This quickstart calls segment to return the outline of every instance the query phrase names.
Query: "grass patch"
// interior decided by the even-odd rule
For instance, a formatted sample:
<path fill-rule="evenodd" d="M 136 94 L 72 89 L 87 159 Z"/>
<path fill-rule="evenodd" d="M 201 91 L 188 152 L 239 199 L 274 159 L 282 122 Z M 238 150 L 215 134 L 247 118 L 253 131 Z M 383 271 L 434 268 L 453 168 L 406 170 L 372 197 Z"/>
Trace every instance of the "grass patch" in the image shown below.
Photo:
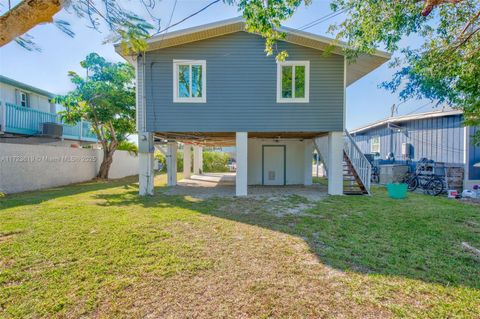
<path fill-rule="evenodd" d="M 474 318 L 480 313 L 480 259 L 460 247 L 463 241 L 480 248 L 480 213 L 477 206 L 412 193 L 405 201 L 390 200 L 382 189 L 375 189 L 372 197 L 333 197 L 314 203 L 297 196 L 287 196 L 273 203 L 269 199 L 219 198 L 204 199 L 164 195 L 165 176 L 156 177 L 156 196 L 143 198 L 137 196 L 138 186 L 133 179 L 79 184 L 67 187 L 7 196 L 0 200 L 0 317 L 184 317 L 407 317 L 430 318 L 455 317 Z"/>

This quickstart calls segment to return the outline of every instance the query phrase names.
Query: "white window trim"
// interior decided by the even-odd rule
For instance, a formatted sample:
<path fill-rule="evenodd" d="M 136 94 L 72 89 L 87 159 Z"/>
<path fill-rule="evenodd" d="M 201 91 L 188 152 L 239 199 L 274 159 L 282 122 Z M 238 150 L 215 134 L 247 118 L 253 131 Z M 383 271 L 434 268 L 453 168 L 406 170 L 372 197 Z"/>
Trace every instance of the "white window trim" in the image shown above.
<path fill-rule="evenodd" d="M 19 105 L 23 107 L 29 107 L 29 100 L 28 93 L 24 91 L 20 90 L 19 91 Z M 23 99 L 22 100 L 23 95 L 25 98 L 25 106 L 22 105 Z"/>
<path fill-rule="evenodd" d="M 370 152 L 373 153 L 380 153 L 381 147 L 381 139 L 379 135 L 376 135 L 371 138 L 370 147 Z M 374 151 L 373 149 L 374 145 L 378 145 L 378 151 Z M 378 139 L 378 143 L 373 144 L 374 139 Z"/>
<path fill-rule="evenodd" d="M 310 76 L 310 61 L 287 61 L 281 62 L 277 61 L 277 103 L 309 103 L 309 98 Z M 282 98 L 282 66 L 300 66 L 305 66 L 305 98 L 294 98 L 295 90 L 294 92 L 295 83 L 294 85 L 295 68 L 293 67 L 292 74 L 292 83 L 293 87 L 292 94 L 292 98 Z"/>
<path fill-rule="evenodd" d="M 179 60 L 175 59 L 173 62 L 173 103 L 206 103 L 206 60 Z M 179 65 L 202 65 L 202 97 L 189 97 L 187 98 L 178 96 L 178 71 Z M 190 73 L 190 85 L 191 83 L 191 71 Z"/>

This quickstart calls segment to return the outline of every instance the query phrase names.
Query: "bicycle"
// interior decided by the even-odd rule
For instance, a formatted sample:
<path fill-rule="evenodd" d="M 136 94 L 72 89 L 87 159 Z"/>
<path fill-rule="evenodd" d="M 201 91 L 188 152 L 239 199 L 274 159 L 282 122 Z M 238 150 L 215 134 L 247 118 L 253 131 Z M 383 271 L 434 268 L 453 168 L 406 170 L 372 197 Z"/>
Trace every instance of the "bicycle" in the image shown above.
<path fill-rule="evenodd" d="M 372 165 L 371 178 L 371 182 L 374 183 L 378 184 L 379 182 L 379 170 L 378 166 L 376 166 Z"/>
<path fill-rule="evenodd" d="M 444 181 L 437 176 L 433 174 L 411 173 L 404 178 L 403 182 L 408 185 L 408 190 L 412 192 L 416 190 L 419 186 L 423 189 L 426 194 L 433 196 L 437 196 L 441 194 L 444 190 Z"/>

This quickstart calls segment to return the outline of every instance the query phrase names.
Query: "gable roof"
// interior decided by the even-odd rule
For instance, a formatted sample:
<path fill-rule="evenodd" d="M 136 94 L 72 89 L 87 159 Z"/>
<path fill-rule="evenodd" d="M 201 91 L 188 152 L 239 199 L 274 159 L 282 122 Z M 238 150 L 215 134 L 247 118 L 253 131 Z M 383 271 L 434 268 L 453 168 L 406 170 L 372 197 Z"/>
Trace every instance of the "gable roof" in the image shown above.
<path fill-rule="evenodd" d="M 434 111 L 422 113 L 392 117 L 387 118 L 355 129 L 349 132 L 351 134 L 355 134 L 364 132 L 369 130 L 375 128 L 392 123 L 392 124 L 424 119 L 428 119 L 433 118 L 449 116 L 460 115 L 464 112 L 460 110 L 452 110 L 450 109 L 446 111 Z"/>
<path fill-rule="evenodd" d="M 47 96 L 48 98 L 52 98 L 56 96 L 56 95 L 52 93 L 32 86 L 12 79 L 2 75 L 0 75 L 0 83 L 8 84 L 9 85 L 28 91 L 36 93 L 40 95 Z"/>
<path fill-rule="evenodd" d="M 245 27 L 245 20 L 240 17 L 230 19 L 185 29 L 156 35 L 147 40 L 148 47 L 147 52 L 197 41 L 243 31 L 246 32 Z M 278 30 L 286 34 L 286 40 L 284 41 L 319 50 L 325 50 L 329 45 L 334 45 L 333 54 L 343 55 L 343 50 L 346 46 L 345 42 L 340 42 L 333 39 L 291 28 L 282 27 Z M 360 56 L 352 63 L 347 64 L 346 76 L 347 86 L 351 84 L 372 71 L 390 59 L 391 54 L 378 50 L 371 54 L 365 54 Z M 118 53 L 128 60 L 127 56 L 123 55 L 118 44 L 114 47 Z"/>

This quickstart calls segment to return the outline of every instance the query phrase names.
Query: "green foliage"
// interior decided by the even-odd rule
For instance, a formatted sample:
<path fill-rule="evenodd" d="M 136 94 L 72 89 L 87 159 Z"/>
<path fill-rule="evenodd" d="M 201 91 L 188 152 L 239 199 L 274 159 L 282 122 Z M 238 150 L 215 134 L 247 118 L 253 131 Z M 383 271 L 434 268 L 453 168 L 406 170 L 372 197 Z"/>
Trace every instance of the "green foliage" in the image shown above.
<path fill-rule="evenodd" d="M 166 160 L 165 155 L 161 152 L 157 150 L 154 153 L 154 158 L 160 163 L 162 168 L 161 171 L 162 172 L 166 172 Z"/>
<path fill-rule="evenodd" d="M 70 14 L 75 14 L 77 19 L 84 19 L 88 27 L 101 32 L 107 30 L 109 35 L 105 38 L 105 43 L 118 43 L 125 54 L 142 52 L 146 50 L 147 46 L 146 40 L 150 37 L 150 31 L 160 28 L 160 19 L 153 15 L 152 10 L 155 6 L 157 0 L 152 0 L 148 2 L 140 1 L 139 3 L 140 7 L 135 12 L 126 9 L 122 6 L 120 1 L 114 0 L 70 0 L 63 3 L 66 12 Z M 41 51 L 40 47 L 36 45 L 32 36 L 27 33 L 15 39 L 17 44 L 30 51 Z M 73 38 L 76 35 L 68 21 L 52 17 L 53 23 L 58 29 L 68 36 Z M 140 17 L 145 14 L 148 14 L 144 17 Z"/>
<path fill-rule="evenodd" d="M 203 172 L 226 172 L 229 170 L 227 166 L 229 158 L 229 154 L 221 152 L 206 151 L 206 149 L 203 153 Z M 166 159 L 164 155 L 160 151 L 156 151 L 154 155 L 155 159 L 159 161 L 162 165 L 162 172 L 166 172 Z M 179 150 L 177 153 L 177 172 L 183 172 L 183 150 Z M 193 163 L 193 153 L 191 162 Z"/>
<path fill-rule="evenodd" d="M 476 0 L 465 0 L 457 2 L 442 1 L 430 6 L 425 1 L 399 0 L 331 0 L 330 4 L 333 11 L 346 14 L 345 20 L 339 24 L 330 26 L 330 32 L 336 35 L 336 40 L 344 40 L 346 44 L 344 53 L 351 62 L 363 53 L 374 53 L 377 48 L 384 48 L 390 52 L 398 52 L 402 55 L 391 63 L 393 67 L 401 67 L 391 81 L 381 84 L 388 90 L 399 93 L 401 99 L 426 98 L 462 109 L 465 114 L 465 124 L 475 126 L 480 124 L 480 2 Z M 266 52 L 272 54 L 276 41 L 283 38 L 275 29 L 298 8 L 303 1 L 270 1 L 252 0 L 244 0 L 238 4 L 243 11 L 250 31 L 258 32 L 266 38 Z M 401 40 L 413 35 L 418 36 L 423 40 L 419 48 L 402 47 Z M 279 52 L 276 59 L 283 60 L 287 53 Z M 480 132 L 476 137 L 476 141 L 480 144 Z"/>
<path fill-rule="evenodd" d="M 68 318 L 91 317 L 111 318 L 136 317 L 192 317 L 192 309 L 201 302 L 203 310 L 213 315 L 222 309 L 233 317 L 314 318 L 334 316 L 352 318 L 477 318 L 480 310 L 480 273 L 478 256 L 461 248 L 461 243 L 466 242 L 475 247 L 480 247 L 478 206 L 458 201 L 412 193 L 403 201 L 390 199 L 383 189 L 374 188 L 374 196 L 331 196 L 314 203 L 300 196 L 286 196 L 237 198 L 225 197 L 170 196 L 165 189 L 166 177 L 160 174 L 155 181 L 155 196 L 139 197 L 137 177 L 107 182 L 92 182 L 6 196 L 0 200 L 0 294 L 2 318 Z M 184 307 L 191 300 L 197 300 L 193 307 Z M 214 295 L 205 293 L 206 287 L 213 289 Z M 164 304 L 174 299 L 181 302 Z"/>
<path fill-rule="evenodd" d="M 159 151 L 155 151 L 154 156 L 155 159 L 158 160 L 162 167 L 161 172 L 166 172 L 167 170 L 166 159 L 165 155 L 161 152 Z M 183 151 L 178 151 L 177 154 L 177 172 L 183 172 Z"/>
<path fill-rule="evenodd" d="M 56 103 L 61 103 L 65 107 L 60 113 L 64 122 L 73 124 L 81 120 L 92 122 L 92 127 L 104 151 L 104 157 L 97 178 L 107 179 L 113 154 L 121 142 L 125 140 L 127 136 L 135 131 L 135 87 L 133 82 L 135 75 L 133 67 L 126 63 L 112 63 L 95 53 L 91 53 L 80 64 L 86 71 L 86 79 L 72 71 L 68 72 L 75 89 L 64 96 L 59 96 L 54 99 Z"/>
<path fill-rule="evenodd" d="M 86 71 L 88 75 L 85 79 L 73 71 L 68 72 L 75 89 L 64 96 L 55 97 L 56 102 L 62 104 L 66 110 L 60 112 L 64 121 L 71 124 L 83 120 L 90 121 L 98 138 L 106 149 L 125 139 L 127 135 L 135 132 L 135 88 L 133 81 L 135 76 L 133 67 L 126 63 L 112 63 L 95 53 L 91 53 L 80 64 Z"/>
<path fill-rule="evenodd" d="M 130 154 L 134 155 L 138 155 L 138 146 L 134 143 L 127 140 L 123 140 L 119 142 L 117 149 L 118 150 L 128 151 Z"/>
<path fill-rule="evenodd" d="M 400 50 L 402 57 L 393 60 L 391 66 L 401 68 L 395 74 L 392 80 L 381 85 L 392 92 L 399 92 L 401 99 L 427 98 L 440 104 L 448 104 L 464 111 L 466 125 L 480 125 L 480 64 L 480 2 L 476 0 L 467 0 L 454 4 L 446 4 L 439 6 L 426 17 L 421 14 L 423 3 L 412 1 L 373 1 L 336 0 L 332 2 L 334 10 L 348 9 L 349 14 L 346 20 L 331 30 L 339 30 L 338 37 L 343 38 L 347 41 L 347 57 L 354 58 L 361 52 L 371 53 L 379 46 L 384 45 L 389 52 L 399 51 L 401 39 L 411 35 L 421 36 L 422 44 L 417 48 L 406 47 Z M 480 143 L 480 133 L 475 140 Z"/>
<path fill-rule="evenodd" d="M 183 154 L 183 150 L 179 150 L 177 153 L 177 172 L 183 172 L 183 158 L 184 158 Z"/>
<path fill-rule="evenodd" d="M 204 151 L 203 154 L 203 171 L 206 172 L 226 172 L 229 170 L 227 166 L 229 158 L 229 154 L 222 152 Z"/>
<path fill-rule="evenodd" d="M 277 30 L 281 25 L 282 22 L 292 16 L 296 8 L 303 2 L 309 4 L 310 0 L 303 1 L 301 0 L 287 0 L 283 1 L 271 0 L 241 0 L 237 2 L 228 0 L 225 2 L 237 3 L 239 10 L 243 12 L 243 16 L 246 20 L 246 27 L 249 32 L 253 32 L 261 34 L 266 40 L 265 52 L 269 55 L 273 55 L 275 52 L 277 60 L 283 61 L 288 57 L 288 53 L 285 51 L 278 51 L 275 45 L 277 41 L 285 38 L 285 34 Z"/>

